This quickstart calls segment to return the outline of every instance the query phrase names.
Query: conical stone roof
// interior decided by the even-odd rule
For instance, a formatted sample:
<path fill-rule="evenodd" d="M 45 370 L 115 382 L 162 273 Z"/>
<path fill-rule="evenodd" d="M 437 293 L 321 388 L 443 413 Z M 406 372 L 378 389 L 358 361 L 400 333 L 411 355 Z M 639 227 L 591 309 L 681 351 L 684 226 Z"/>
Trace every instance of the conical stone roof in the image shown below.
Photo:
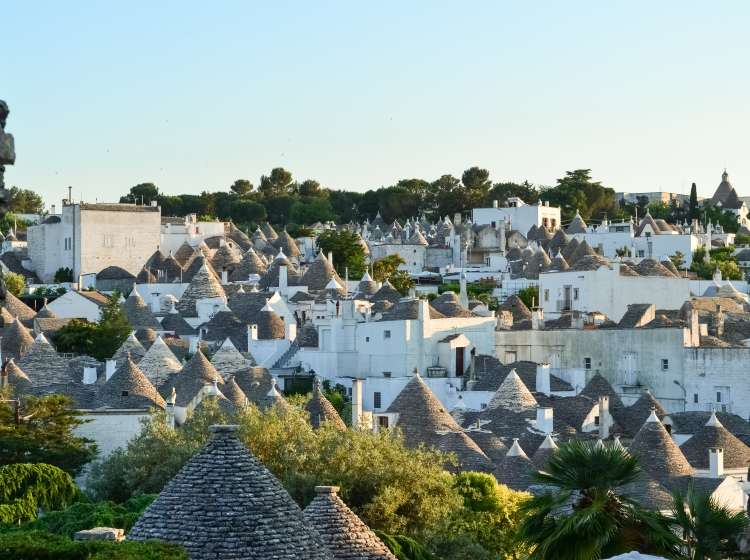
<path fill-rule="evenodd" d="M 573 253 L 567 261 L 568 261 L 570 265 L 573 265 L 579 260 L 585 256 L 597 254 L 585 239 L 580 242 Z"/>
<path fill-rule="evenodd" d="M 213 267 L 210 262 L 210 259 L 198 252 L 186 266 L 183 271 L 181 281 L 184 283 L 189 283 L 200 273 L 204 266 L 205 266 L 213 277 L 220 283 L 220 275 Z"/>
<path fill-rule="evenodd" d="M 378 288 L 377 284 L 371 277 L 366 270 L 358 284 L 357 291 L 357 295 L 361 297 L 367 297 L 371 296 L 377 292 Z"/>
<path fill-rule="evenodd" d="M 218 384 L 223 386 L 224 382 L 221 376 L 199 348 L 180 371 L 171 375 L 160 389 L 162 395 L 171 393 L 174 387 L 176 394 L 176 406 L 186 407 L 203 389 L 207 385 Z"/>
<path fill-rule="evenodd" d="M 174 257 L 183 268 L 192 258 L 194 254 L 194 250 L 185 240 L 180 247 L 173 254 Z"/>
<path fill-rule="evenodd" d="M 321 251 L 302 277 L 301 283 L 309 288 L 308 290 L 313 291 L 324 290 L 331 279 L 334 278 L 342 286 L 343 282 L 339 277 L 331 263 Z"/>
<path fill-rule="evenodd" d="M 542 443 L 532 457 L 532 461 L 538 469 L 543 469 L 547 464 L 549 460 L 556 451 L 558 447 L 551 435 L 548 433 Z"/>
<path fill-rule="evenodd" d="M 579 242 L 576 238 L 572 238 L 569 243 L 564 246 L 561 250 L 562 255 L 568 263 L 569 265 L 572 263 L 571 259 L 576 249 L 578 248 Z"/>
<path fill-rule="evenodd" d="M 273 244 L 277 249 L 281 249 L 289 258 L 298 258 L 301 254 L 298 245 L 292 236 L 284 229 Z"/>
<path fill-rule="evenodd" d="M 153 314 L 150 308 L 139 293 L 135 284 L 131 292 L 123 304 L 122 307 L 128 320 L 132 327 L 136 329 L 145 328 L 161 329 L 160 325 Z"/>
<path fill-rule="evenodd" d="M 225 378 L 249 367 L 256 365 L 254 361 L 248 359 L 240 352 L 232 342 L 230 338 L 226 338 L 218 350 L 212 356 L 210 361 L 219 373 Z"/>
<path fill-rule="evenodd" d="M 195 334 L 195 330 L 182 316 L 174 306 L 167 315 L 162 319 L 161 328 L 160 330 L 173 332 L 177 336 L 186 336 Z"/>
<path fill-rule="evenodd" d="M 237 426 L 211 426 L 212 437 L 206 446 L 192 458 L 167 485 L 157 498 L 146 510 L 128 534 L 128 540 L 156 539 L 184 546 L 192 560 L 271 560 L 334 560 L 317 533 L 305 519 L 300 509 L 279 482 L 239 440 L 236 435 Z"/>
<path fill-rule="evenodd" d="M 14 317 L 18 317 L 23 323 L 30 324 L 37 313 L 7 289 L 5 295 L 5 296 L 5 300 L 2 306 Z"/>
<path fill-rule="evenodd" d="M 658 418 L 662 418 L 668 414 L 659 401 L 647 389 L 639 398 L 636 402 L 616 413 L 618 422 L 624 430 L 626 435 L 633 436 L 650 416 L 652 411 L 655 411 Z"/>
<path fill-rule="evenodd" d="M 258 340 L 268 340 L 281 339 L 285 338 L 285 326 L 284 322 L 276 312 L 267 303 L 260 311 L 257 318 Z"/>
<path fill-rule="evenodd" d="M 262 276 L 267 272 L 267 266 L 260 258 L 253 248 L 251 247 L 242 257 L 240 261 L 231 273 L 229 279 L 233 282 L 239 282 L 248 281 L 250 275 L 252 274 Z"/>
<path fill-rule="evenodd" d="M 276 257 L 260 280 L 258 285 L 263 289 L 279 286 L 279 272 L 281 266 L 287 266 L 287 282 L 289 286 L 295 285 L 299 285 L 301 277 L 298 270 L 286 257 L 282 252 Z"/>
<path fill-rule="evenodd" d="M 35 317 L 36 318 L 58 318 L 57 314 L 56 314 L 51 310 L 49 308 L 46 303 L 45 303 L 43 307 L 37 313 Z"/>
<path fill-rule="evenodd" d="M 506 454 L 502 462 L 497 467 L 494 474 L 498 481 L 503 484 L 514 490 L 521 491 L 526 491 L 531 484 L 533 475 L 537 470 L 534 464 L 528 457 L 518 442 L 518 438 L 514 438 L 513 444 Z"/>
<path fill-rule="evenodd" d="M 499 311 L 510 311 L 513 317 L 514 323 L 519 323 L 526 320 L 530 320 L 532 316 L 531 312 L 524 302 L 520 298 L 517 294 L 513 294 L 506 299 L 499 307 Z"/>
<path fill-rule="evenodd" d="M 210 261 L 215 271 L 220 274 L 225 268 L 229 274 L 239 263 L 241 259 L 240 255 L 226 243 L 223 243 L 215 252 Z"/>
<path fill-rule="evenodd" d="M 692 468 L 680 449 L 668 433 L 653 411 L 634 438 L 629 448 L 630 454 L 638 458 L 642 469 L 661 483 L 670 483 L 675 477 L 691 476 L 693 472 Z"/>
<path fill-rule="evenodd" d="M 261 226 L 264 235 L 266 239 L 270 242 L 275 241 L 279 236 L 275 230 L 269 222 L 264 222 Z"/>
<path fill-rule="evenodd" d="M 417 373 L 407 384 L 393 401 L 386 412 L 398 414 L 397 426 L 403 434 L 406 446 L 415 447 L 424 444 L 448 453 L 454 453 L 458 459 L 461 469 L 486 471 L 491 465 L 490 460 L 473 440 L 468 436 Z"/>
<path fill-rule="evenodd" d="M 393 286 L 387 279 L 379 289 L 371 298 L 372 301 L 388 301 L 395 304 L 402 298 L 401 294 Z"/>
<path fill-rule="evenodd" d="M 168 378 L 172 374 L 182 370 L 182 365 L 161 337 L 159 335 L 149 349 L 138 363 L 138 366 L 155 387 L 162 385 Z"/>
<path fill-rule="evenodd" d="M 21 322 L 18 318 L 13 318 L 9 325 L 6 326 L 3 332 L 1 349 L 3 357 L 13 358 L 17 360 L 26 354 L 34 344 L 34 340 L 29 331 Z"/>
<path fill-rule="evenodd" d="M 7 363 L 5 372 L 8 377 L 8 382 L 11 387 L 13 387 L 16 395 L 21 394 L 31 388 L 33 384 L 31 380 L 28 376 L 15 362 L 12 358 Z"/>
<path fill-rule="evenodd" d="M 321 384 L 319 380 L 315 378 L 312 397 L 305 405 L 305 409 L 310 415 L 310 422 L 314 429 L 318 429 L 324 422 L 328 422 L 335 427 L 341 429 L 346 429 L 346 425 L 331 402 L 326 398 L 321 389 Z"/>
<path fill-rule="evenodd" d="M 17 366 L 23 370 L 36 386 L 71 382 L 72 378 L 68 360 L 59 355 L 43 334 L 39 334 L 26 354 L 17 361 Z"/>
<path fill-rule="evenodd" d="M 154 407 L 165 408 L 167 404 L 140 368 L 127 356 L 124 363 L 100 389 L 97 400 L 99 406 L 118 409 L 134 409 Z"/>
<path fill-rule="evenodd" d="M 226 295 L 222 286 L 214 274 L 210 272 L 208 267 L 204 264 L 193 278 L 177 304 L 176 309 L 180 312 L 183 317 L 197 317 L 196 303 L 199 300 L 210 298 L 222 298 L 226 303 Z"/>
<path fill-rule="evenodd" d="M 121 367 L 124 363 L 126 358 L 129 356 L 136 362 L 140 360 L 145 354 L 146 350 L 136 337 L 134 332 L 131 333 L 118 349 L 112 357 L 112 359 L 116 361 L 116 368 Z"/>
<path fill-rule="evenodd" d="M 561 250 L 571 240 L 562 229 L 558 229 L 550 241 L 547 248 L 553 254 Z"/>
<path fill-rule="evenodd" d="M 554 272 L 558 271 L 562 271 L 569 270 L 570 266 L 560 252 L 558 251 L 555 257 L 551 261 L 549 265 L 547 266 L 546 271 Z"/>
<path fill-rule="evenodd" d="M 709 448 L 719 448 L 723 449 L 724 468 L 735 469 L 747 469 L 750 464 L 750 448 L 741 441 L 722 425 L 713 412 L 708 421 L 689 439 L 679 447 L 692 466 L 697 469 L 709 469 Z"/>
<path fill-rule="evenodd" d="M 355 513 L 349 509 L 337 494 L 340 488 L 333 486 L 315 486 L 316 496 L 304 511 L 304 516 L 309 525 L 315 529 L 321 537 L 325 545 L 332 554 L 335 560 L 396 560 L 396 558 L 372 530 L 367 527 Z"/>
<path fill-rule="evenodd" d="M 236 408 L 242 408 L 248 405 L 249 401 L 243 390 L 241 388 L 237 383 L 234 377 L 230 377 L 225 383 L 221 390 L 222 393 L 229 402 Z"/>
<path fill-rule="evenodd" d="M 476 316 L 471 311 L 460 304 L 460 300 L 457 294 L 452 291 L 446 291 L 432 301 L 430 305 L 446 317 L 451 317 L 466 318 Z"/>
<path fill-rule="evenodd" d="M 587 226 L 585 222 L 578 211 L 576 211 L 576 214 L 566 229 L 566 233 L 569 235 L 574 234 L 581 234 L 587 232 Z"/>
<path fill-rule="evenodd" d="M 506 376 L 490 400 L 487 406 L 487 410 L 498 409 L 510 410 L 516 412 L 524 412 L 538 407 L 538 403 L 533 395 L 520 378 L 515 369 L 512 369 Z"/>

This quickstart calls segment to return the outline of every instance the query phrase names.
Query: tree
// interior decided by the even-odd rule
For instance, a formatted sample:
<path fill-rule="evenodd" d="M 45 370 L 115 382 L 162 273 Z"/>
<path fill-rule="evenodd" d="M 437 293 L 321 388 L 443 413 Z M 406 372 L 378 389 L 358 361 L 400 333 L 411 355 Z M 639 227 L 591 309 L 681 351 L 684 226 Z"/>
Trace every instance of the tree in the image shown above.
<path fill-rule="evenodd" d="M 242 196 L 249 194 L 253 189 L 253 184 L 249 180 L 243 179 L 238 179 L 230 186 L 230 190 L 237 195 Z"/>
<path fill-rule="evenodd" d="M 672 255 L 668 257 L 674 265 L 678 270 L 684 268 L 685 262 L 685 255 L 681 251 L 677 251 Z"/>
<path fill-rule="evenodd" d="M 325 198 L 313 198 L 305 201 L 295 201 L 292 205 L 289 215 L 289 219 L 292 223 L 308 225 L 318 222 L 324 222 L 335 219 L 335 215 L 329 200 Z"/>
<path fill-rule="evenodd" d="M 55 273 L 53 282 L 57 283 L 74 282 L 73 275 L 73 270 L 68 267 L 60 267 Z"/>
<path fill-rule="evenodd" d="M 13 186 L 10 190 L 10 195 L 9 210 L 16 213 L 35 214 L 41 214 L 44 210 L 44 205 L 42 197 L 34 191 Z"/>
<path fill-rule="evenodd" d="M 689 200 L 689 218 L 692 220 L 699 219 L 700 215 L 700 210 L 698 205 L 697 190 L 696 182 L 692 182 Z"/>
<path fill-rule="evenodd" d="M 298 188 L 298 192 L 300 196 L 305 197 L 318 197 L 321 193 L 321 187 L 319 182 L 311 179 L 307 179 L 301 183 Z"/>
<path fill-rule="evenodd" d="M 462 175 L 462 183 L 466 193 L 466 204 L 468 205 L 464 210 L 468 210 L 486 205 L 490 188 L 493 185 L 489 179 L 489 171 L 475 166 L 468 169 Z"/>
<path fill-rule="evenodd" d="M 395 253 L 375 260 L 373 264 L 373 279 L 380 282 L 383 282 L 391 277 L 398 269 L 399 265 L 404 265 L 406 261 L 399 254 Z"/>
<path fill-rule="evenodd" d="M 539 191 L 537 187 L 527 181 L 520 184 L 512 182 L 496 183 L 491 189 L 489 195 L 489 200 L 498 200 L 501 205 L 505 203 L 509 197 L 518 197 L 528 204 L 535 204 L 539 199 Z"/>
<path fill-rule="evenodd" d="M 527 287 L 520 290 L 517 295 L 524 303 L 528 308 L 536 307 L 540 304 L 539 295 L 539 287 L 536 285 L 532 285 Z"/>
<path fill-rule="evenodd" d="M 621 490 L 624 485 L 642 483 L 637 459 L 620 446 L 591 442 L 573 441 L 561 445 L 543 471 L 536 473 L 536 479 L 547 489 L 521 506 L 521 511 L 525 516 L 518 531 L 521 541 L 534 548 L 528 558 L 551 560 L 584 560 L 605 558 L 633 550 L 671 555 L 676 549 L 678 542 L 667 521 L 658 514 L 645 510 Z"/>
<path fill-rule="evenodd" d="M 129 194 L 120 198 L 121 203 L 141 203 L 148 205 L 152 201 L 158 200 L 159 194 L 158 189 L 154 183 L 141 183 L 130 188 Z"/>
<path fill-rule="evenodd" d="M 295 202 L 295 199 L 287 195 L 280 196 L 274 196 L 266 198 L 262 201 L 265 207 L 268 219 L 272 224 L 281 225 L 288 223 L 291 209 Z"/>
<path fill-rule="evenodd" d="M 388 279 L 395 289 L 400 292 L 402 296 L 406 296 L 409 292 L 411 288 L 413 288 L 415 284 L 409 273 L 404 270 L 397 270 L 392 273 Z"/>
<path fill-rule="evenodd" d="M 429 206 L 435 210 L 437 214 L 435 218 L 445 217 L 446 215 L 452 218 L 454 214 L 462 212 L 465 206 L 465 192 L 461 187 L 461 181 L 452 175 L 444 175 L 431 183 L 428 192 L 427 199 Z"/>
<path fill-rule="evenodd" d="M 14 295 L 18 297 L 24 292 L 25 288 L 25 279 L 23 275 L 16 273 L 11 272 L 7 272 L 1 275 L 5 283 L 6 288 Z"/>
<path fill-rule="evenodd" d="M 79 490 L 68 473 L 52 465 L 40 463 L 16 463 L 0 466 L 0 523 L 11 524 L 17 524 L 36 519 L 40 509 L 48 510 L 61 508 L 72 502 Z"/>
<path fill-rule="evenodd" d="M 109 298 L 107 303 L 102 307 L 100 320 L 96 323 L 90 323 L 84 320 L 74 320 L 62 327 L 54 338 L 58 351 L 79 353 L 89 355 L 99 360 L 104 360 L 110 358 L 122 344 L 132 331 L 132 327 L 129 323 L 126 316 L 119 303 L 120 296 L 119 292 L 114 292 Z"/>
<path fill-rule="evenodd" d="M 348 268 L 349 277 L 355 279 L 360 278 L 364 273 L 366 266 L 364 249 L 360 243 L 359 236 L 355 233 L 345 230 L 326 230 L 318 237 L 317 244 L 324 254 L 333 253 L 333 264 L 339 276 L 344 277 Z"/>
<path fill-rule="evenodd" d="M 549 200 L 551 206 L 560 206 L 563 220 L 571 220 L 575 215 L 576 211 L 579 211 L 583 219 L 599 218 L 606 213 L 613 217 L 617 211 L 614 190 L 603 186 L 600 182 L 592 180 L 590 169 L 578 169 L 566 173 L 565 177 L 558 179 L 555 187 L 543 190 L 540 196 L 545 200 Z"/>
<path fill-rule="evenodd" d="M 228 217 L 232 219 L 235 223 L 240 224 L 256 225 L 264 221 L 267 216 L 265 206 L 251 200 L 240 199 L 231 205 Z"/>
<path fill-rule="evenodd" d="M 744 511 L 732 512 L 720 505 L 707 493 L 697 491 L 691 483 L 684 495 L 680 491 L 673 493 L 672 519 L 676 530 L 683 540 L 680 557 L 686 560 L 719 560 L 738 556 L 740 552 L 738 544 L 739 539 L 745 532 L 749 524 L 747 515 Z"/>
<path fill-rule="evenodd" d="M 259 191 L 263 196 L 268 197 L 287 195 L 293 192 L 293 177 L 291 173 L 283 168 L 278 167 L 271 170 L 270 175 L 261 177 Z"/>
<path fill-rule="evenodd" d="M 73 430 L 85 423 L 81 414 L 72 407 L 72 402 L 69 397 L 61 395 L 50 395 L 42 397 L 25 397 L 20 410 L 21 421 L 16 424 L 15 411 L 8 403 L 0 403 L 0 465 L 7 465 L 15 463 L 47 463 L 59 468 L 72 475 L 77 475 L 85 464 L 94 458 L 96 451 L 96 446 L 92 440 L 76 436 Z"/>

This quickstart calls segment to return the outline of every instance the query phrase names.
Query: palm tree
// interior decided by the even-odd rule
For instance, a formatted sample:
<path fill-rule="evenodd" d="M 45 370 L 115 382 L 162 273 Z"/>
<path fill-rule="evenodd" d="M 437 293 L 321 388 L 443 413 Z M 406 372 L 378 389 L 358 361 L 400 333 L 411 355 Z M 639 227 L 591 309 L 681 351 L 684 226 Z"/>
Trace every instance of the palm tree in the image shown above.
<path fill-rule="evenodd" d="M 641 472 L 637 460 L 619 445 L 574 441 L 562 445 L 536 477 L 541 486 L 537 495 L 522 506 L 525 517 L 519 531 L 520 540 L 533 547 L 530 559 L 559 560 L 591 560 L 635 550 L 665 554 L 672 554 L 677 551 L 678 539 L 670 529 L 667 521 L 657 513 L 645 510 L 623 492 L 622 487 L 639 481 Z"/>
<path fill-rule="evenodd" d="M 737 538 L 747 529 L 749 522 L 747 514 L 743 511 L 734 513 L 717 503 L 709 494 L 697 491 L 691 483 L 685 495 L 679 492 L 673 493 L 673 522 L 678 533 L 682 536 L 683 542 L 680 557 L 689 560 L 699 560 L 727 558 L 739 553 Z"/>

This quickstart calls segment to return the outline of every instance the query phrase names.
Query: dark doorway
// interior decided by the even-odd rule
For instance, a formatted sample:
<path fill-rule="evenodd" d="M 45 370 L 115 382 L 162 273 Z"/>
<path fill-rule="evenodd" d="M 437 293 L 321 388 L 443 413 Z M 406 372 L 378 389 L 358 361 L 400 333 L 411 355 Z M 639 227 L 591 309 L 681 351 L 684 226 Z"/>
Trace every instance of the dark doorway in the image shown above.
<path fill-rule="evenodd" d="M 465 347 L 460 347 L 456 349 L 456 376 L 459 377 L 463 376 L 464 372 L 464 353 Z"/>

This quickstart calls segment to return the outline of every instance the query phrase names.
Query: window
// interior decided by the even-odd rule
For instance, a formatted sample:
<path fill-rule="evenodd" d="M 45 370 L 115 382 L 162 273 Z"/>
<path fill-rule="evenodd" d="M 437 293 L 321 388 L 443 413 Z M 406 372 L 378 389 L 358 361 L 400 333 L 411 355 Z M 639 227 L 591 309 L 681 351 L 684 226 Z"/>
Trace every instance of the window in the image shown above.
<path fill-rule="evenodd" d="M 665 371 L 669 369 L 669 360 L 667 359 L 662 359 L 661 362 L 661 367 L 663 371 Z"/>
<path fill-rule="evenodd" d="M 378 424 L 380 428 L 388 428 L 389 426 L 389 418 L 386 416 L 379 416 L 378 419 Z"/>
<path fill-rule="evenodd" d="M 391 378 L 392 374 L 392 372 L 388 371 L 384 371 L 383 373 L 383 377 L 386 378 Z"/>
<path fill-rule="evenodd" d="M 590 370 L 592 367 L 592 361 L 591 357 L 585 357 L 584 360 L 584 367 L 586 370 Z"/>
<path fill-rule="evenodd" d="M 573 298 L 574 300 L 578 300 L 579 298 L 579 288 L 574 288 L 573 291 Z"/>
<path fill-rule="evenodd" d="M 496 229 L 496 221 L 492 221 L 491 223 L 491 227 L 494 229 Z"/>
<path fill-rule="evenodd" d="M 374 404 L 374 408 L 381 408 L 382 402 L 381 392 L 374 392 L 373 397 Z"/>
<path fill-rule="evenodd" d="M 122 392 L 121 390 L 121 396 L 126 397 L 130 394 L 129 393 L 127 390 L 123 390 Z"/>
<path fill-rule="evenodd" d="M 488 403 L 484 403 L 484 402 L 480 404 L 480 409 L 483 410 L 487 409 Z"/>
<path fill-rule="evenodd" d="M 514 351 L 505 351 L 505 359 L 504 364 L 513 363 L 517 361 L 517 353 Z"/>
<path fill-rule="evenodd" d="M 600 424 L 600 416 L 598 415 L 596 415 L 594 419 L 594 424 L 597 426 L 601 425 Z"/>
<path fill-rule="evenodd" d="M 370 337 L 368 336 L 366 337 L 365 338 L 365 342 L 369 342 L 370 341 Z"/>
<path fill-rule="evenodd" d="M 385 330 L 383 334 L 384 339 L 390 339 L 391 337 L 391 331 L 389 330 Z"/>
<path fill-rule="evenodd" d="M 716 396 L 716 401 L 717 403 L 721 403 L 722 401 L 722 395 L 721 391 L 717 391 Z"/>
<path fill-rule="evenodd" d="M 693 398 L 693 402 L 697 404 L 698 402 L 698 393 L 694 393 Z"/>
<path fill-rule="evenodd" d="M 544 301 L 547 302 L 549 301 L 549 289 L 545 289 L 544 292 Z"/>

